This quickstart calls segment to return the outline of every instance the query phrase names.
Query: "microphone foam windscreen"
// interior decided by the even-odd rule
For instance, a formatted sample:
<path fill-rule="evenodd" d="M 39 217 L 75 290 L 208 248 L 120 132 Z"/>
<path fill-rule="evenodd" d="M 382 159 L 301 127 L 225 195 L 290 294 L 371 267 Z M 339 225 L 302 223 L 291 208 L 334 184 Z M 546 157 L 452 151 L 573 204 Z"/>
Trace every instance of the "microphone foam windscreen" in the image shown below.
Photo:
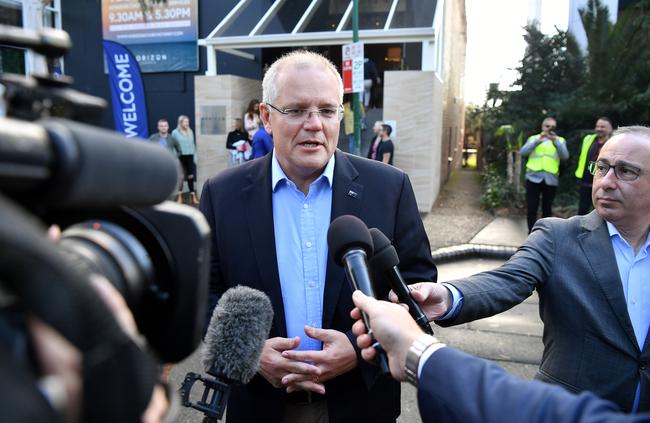
<path fill-rule="evenodd" d="M 234 382 L 245 384 L 249 382 L 258 371 L 260 355 L 271 328 L 273 313 L 271 302 L 264 292 L 244 286 L 238 286 L 229 289 L 223 294 L 215 308 L 205 337 L 202 354 L 202 360 L 207 372 L 215 376 L 222 376 Z"/>
<path fill-rule="evenodd" d="M 355 216 L 349 215 L 343 215 L 333 220 L 329 227 L 327 237 L 329 252 L 339 266 L 343 266 L 343 256 L 346 251 L 353 248 L 359 248 L 365 251 L 368 258 L 372 257 L 373 251 L 372 239 L 367 227 L 363 221 Z"/>
<path fill-rule="evenodd" d="M 376 228 L 371 228 L 369 231 L 371 235 L 375 251 L 370 263 L 371 267 L 381 272 L 391 269 L 399 264 L 399 258 L 395 249 L 390 240 L 385 235 L 383 232 Z"/>

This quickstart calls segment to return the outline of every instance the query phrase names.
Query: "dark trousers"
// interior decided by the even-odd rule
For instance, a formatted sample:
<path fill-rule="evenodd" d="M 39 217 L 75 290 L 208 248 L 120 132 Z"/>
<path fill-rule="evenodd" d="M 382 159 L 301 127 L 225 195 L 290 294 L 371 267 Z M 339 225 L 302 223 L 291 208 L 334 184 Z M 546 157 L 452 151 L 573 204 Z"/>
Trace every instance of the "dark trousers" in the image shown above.
<path fill-rule="evenodd" d="M 194 161 L 194 155 L 180 155 L 179 159 L 182 166 L 184 175 L 180 183 L 179 191 L 182 191 L 184 181 L 187 181 L 189 192 L 195 192 L 194 185 L 196 171 L 196 167 Z"/>
<path fill-rule="evenodd" d="M 589 213 L 592 207 L 592 196 L 591 198 L 592 190 L 592 186 L 581 185 L 579 189 L 579 200 L 578 215 L 584 215 Z"/>
<path fill-rule="evenodd" d="M 537 219 L 537 211 L 539 207 L 539 199 L 541 194 L 542 200 L 542 217 L 550 217 L 552 214 L 552 204 L 556 191 L 557 187 L 548 185 L 543 181 L 540 183 L 534 183 L 526 179 L 527 220 L 529 234 Z"/>

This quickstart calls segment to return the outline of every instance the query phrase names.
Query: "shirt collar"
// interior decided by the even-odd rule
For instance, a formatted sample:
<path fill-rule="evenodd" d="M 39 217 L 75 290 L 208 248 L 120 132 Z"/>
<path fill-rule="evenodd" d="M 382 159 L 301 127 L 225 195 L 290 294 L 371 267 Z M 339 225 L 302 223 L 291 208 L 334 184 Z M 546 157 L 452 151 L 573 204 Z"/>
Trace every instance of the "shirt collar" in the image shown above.
<path fill-rule="evenodd" d="M 274 193 L 279 182 L 283 180 L 289 181 L 289 179 L 284 172 L 281 167 L 276 157 L 275 150 L 273 148 L 272 159 L 272 190 Z M 333 154 L 329 160 L 322 174 L 314 182 L 318 182 L 321 178 L 325 178 L 330 188 L 332 186 L 334 166 L 335 164 L 335 155 Z"/>
<path fill-rule="evenodd" d="M 632 248 L 629 244 L 614 225 L 610 222 L 606 221 L 607 228 L 611 239 L 618 237 L 619 240 L 623 242 L 629 247 Z M 650 245 L 650 234 L 646 239 L 644 243 L 644 244 L 640 250 L 647 250 Z"/>

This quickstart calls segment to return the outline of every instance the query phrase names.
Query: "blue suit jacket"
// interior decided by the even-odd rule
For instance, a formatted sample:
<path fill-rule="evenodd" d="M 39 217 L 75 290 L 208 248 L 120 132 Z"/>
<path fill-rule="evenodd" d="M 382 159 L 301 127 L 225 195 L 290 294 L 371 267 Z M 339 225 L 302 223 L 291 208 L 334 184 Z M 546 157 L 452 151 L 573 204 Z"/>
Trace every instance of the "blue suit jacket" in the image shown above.
<path fill-rule="evenodd" d="M 575 396 L 560 387 L 537 381 L 526 381 L 509 374 L 499 367 L 485 360 L 472 356 L 451 348 L 446 347 L 435 352 L 426 362 L 421 373 L 418 391 L 418 400 L 420 412 L 423 422 L 445 423 L 449 422 L 468 423 L 524 423 L 627 422 L 650 422 L 650 414 L 628 415 L 621 413 L 614 403 L 599 398 L 587 391 Z"/>
<path fill-rule="evenodd" d="M 212 259 L 209 309 L 210 313 L 222 293 L 233 285 L 244 284 L 263 291 L 269 296 L 275 312 L 270 337 L 286 337 L 284 307 L 278 274 L 273 222 L 271 178 L 271 153 L 264 157 L 227 170 L 209 179 L 204 186 L 200 206 L 212 229 Z M 405 173 L 385 164 L 350 155 L 337 150 L 333 178 L 331 219 L 347 214 L 358 216 L 370 227 L 377 227 L 393 242 L 400 259 L 400 268 L 407 282 L 436 281 L 437 273 L 431 257 L 430 246 L 420 218 L 411 184 Z M 359 358 L 359 367 L 326 383 L 330 422 L 368 421 L 381 422 L 393 422 L 399 413 L 399 385 L 387 378 L 375 382 L 378 369 Z M 227 411 L 228 419 L 237 422 L 275 422 L 281 420 L 285 398 L 284 389 L 275 389 L 258 374 L 248 385 L 234 390 Z M 356 349 L 356 340 L 350 331 L 353 322 L 349 315 L 352 308 L 351 291 L 343 270 L 328 258 L 323 303 L 322 327 L 345 332 Z M 378 296 L 385 296 L 390 289 L 386 287 L 376 287 Z"/>

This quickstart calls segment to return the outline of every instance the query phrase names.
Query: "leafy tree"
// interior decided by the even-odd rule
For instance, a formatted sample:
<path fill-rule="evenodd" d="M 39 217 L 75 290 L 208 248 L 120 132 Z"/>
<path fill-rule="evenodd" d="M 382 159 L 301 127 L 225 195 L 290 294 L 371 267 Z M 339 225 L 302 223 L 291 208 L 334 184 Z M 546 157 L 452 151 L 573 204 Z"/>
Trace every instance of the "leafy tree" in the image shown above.
<path fill-rule="evenodd" d="M 554 116 L 558 122 L 558 132 L 566 138 L 571 156 L 568 162 L 561 165 L 560 185 L 555 202 L 561 205 L 573 204 L 577 199 L 577 183 L 573 175 L 579 152 L 580 140 L 590 130 L 598 116 L 610 116 L 616 125 L 650 124 L 650 27 L 650 0 L 641 0 L 623 11 L 614 25 L 610 22 L 608 9 L 598 0 L 590 0 L 580 14 L 587 37 L 588 47 L 585 53 L 581 52 L 574 38 L 568 32 L 558 31 L 551 35 L 544 35 L 534 23 L 525 27 L 526 52 L 517 69 L 519 76 L 514 85 L 519 90 L 496 92 L 491 88 L 489 99 L 504 99 L 500 105 L 489 107 L 487 101 L 481 112 L 486 113 L 482 126 L 484 157 L 489 164 L 492 160 L 505 174 L 508 148 L 496 134 L 501 125 L 512 125 L 512 133 L 528 136 L 539 131 L 539 125 L 545 116 Z M 493 165 L 491 172 L 497 171 Z"/>
<path fill-rule="evenodd" d="M 502 112 L 508 123 L 529 134 L 536 133 L 544 117 L 550 115 L 554 116 L 560 120 L 562 105 L 575 90 L 584 83 L 585 66 L 579 48 L 572 35 L 566 32 L 560 31 L 551 36 L 543 35 L 535 22 L 525 27 L 526 33 L 524 37 L 527 43 L 526 52 L 518 68 L 519 77 L 514 83 L 520 90 L 506 92 L 502 108 Z"/>
<path fill-rule="evenodd" d="M 607 115 L 613 118 L 616 123 L 623 125 L 638 123 L 650 123 L 650 39 L 650 0 L 641 1 L 625 10 L 618 18 L 616 25 L 609 22 L 609 10 L 597 0 L 590 0 L 586 8 L 580 10 L 580 15 L 588 39 L 588 52 L 586 60 L 588 67 L 584 92 L 577 93 L 593 105 L 592 112 L 597 108 L 602 111 L 595 116 Z"/>

